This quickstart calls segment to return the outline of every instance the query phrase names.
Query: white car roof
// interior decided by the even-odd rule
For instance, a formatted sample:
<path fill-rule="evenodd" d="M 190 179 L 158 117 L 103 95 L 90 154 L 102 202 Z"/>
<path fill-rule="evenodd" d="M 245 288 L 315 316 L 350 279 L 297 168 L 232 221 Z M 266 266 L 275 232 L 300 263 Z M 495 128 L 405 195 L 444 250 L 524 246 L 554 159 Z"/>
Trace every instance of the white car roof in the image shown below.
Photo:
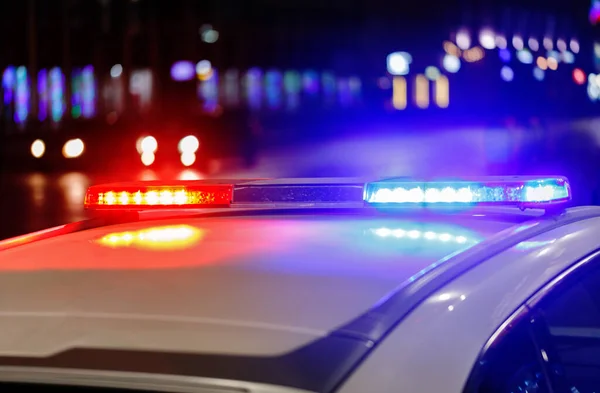
<path fill-rule="evenodd" d="M 12 333 L 0 336 L 0 355 L 48 355 L 74 346 L 257 355 L 270 355 L 286 352 L 325 335 L 369 309 L 401 283 L 432 263 L 512 225 L 512 223 L 467 217 L 456 219 L 415 219 L 313 215 L 309 216 L 194 218 L 141 222 L 98 228 L 52 238 L 0 252 L 0 315 L 3 327 Z M 192 234 L 189 243 L 183 240 L 168 243 L 152 242 L 127 243 L 124 239 L 149 231 L 159 240 L 161 236 L 177 236 L 177 231 Z M 44 326 L 44 334 L 35 334 Z"/>
<path fill-rule="evenodd" d="M 5 332 L 0 339 L 1 364 L 46 366 L 48 362 L 66 367 L 100 367 L 98 359 L 105 359 L 111 368 L 143 372 L 163 372 L 270 383 L 317 391 L 342 376 L 391 325 L 383 306 L 394 303 L 399 287 L 418 288 L 450 261 L 470 258 L 476 261 L 481 249 L 503 250 L 503 241 L 545 224 L 555 225 L 553 217 L 536 219 L 524 214 L 483 214 L 476 212 L 461 214 L 390 214 L 364 209 L 327 214 L 307 211 L 296 215 L 261 214 L 224 217 L 190 217 L 135 222 L 96 228 L 27 243 L 0 252 L 0 315 Z M 391 313 L 395 319 L 405 311 Z M 175 354 L 165 360 L 164 353 Z M 84 363 L 83 358 L 97 361 Z"/>
<path fill-rule="evenodd" d="M 517 244 L 485 261 L 433 293 L 404 320 L 350 378 L 340 392 L 344 393 L 363 392 L 367 389 L 384 393 L 401 391 L 438 392 L 462 392 L 469 375 L 486 342 L 513 313 L 540 289 L 567 268 L 599 248 L 600 217 L 595 217 L 561 226 Z"/>

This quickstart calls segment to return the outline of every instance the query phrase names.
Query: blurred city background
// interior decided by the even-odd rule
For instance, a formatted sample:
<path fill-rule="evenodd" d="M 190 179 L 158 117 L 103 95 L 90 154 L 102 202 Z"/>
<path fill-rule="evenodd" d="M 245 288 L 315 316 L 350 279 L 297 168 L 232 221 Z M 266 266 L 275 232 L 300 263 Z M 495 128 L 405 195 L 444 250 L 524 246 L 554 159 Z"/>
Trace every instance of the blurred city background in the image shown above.
<path fill-rule="evenodd" d="M 0 105 L 0 239 L 84 218 L 82 199 L 89 184 L 112 181 L 223 177 L 408 176 L 460 176 L 490 174 L 563 174 L 571 177 L 580 203 L 599 203 L 600 165 L 597 160 L 600 132 L 600 0 L 428 0 L 419 2 L 370 0 L 24 0 L 0 2 L 0 71 L 2 78 Z"/>

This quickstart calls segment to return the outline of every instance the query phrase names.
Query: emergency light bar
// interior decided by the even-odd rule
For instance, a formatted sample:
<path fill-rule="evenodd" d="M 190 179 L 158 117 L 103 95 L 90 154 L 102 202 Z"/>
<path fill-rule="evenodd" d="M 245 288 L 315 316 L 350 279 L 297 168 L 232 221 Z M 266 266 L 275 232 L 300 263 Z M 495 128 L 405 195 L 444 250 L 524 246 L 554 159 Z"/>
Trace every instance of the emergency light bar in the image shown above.
<path fill-rule="evenodd" d="M 118 210 L 139 211 L 157 208 L 203 208 L 260 205 L 264 206 L 286 204 L 303 205 L 332 204 L 338 206 L 350 204 L 358 207 L 366 205 L 387 206 L 439 205 L 443 206 L 464 205 L 516 205 L 522 207 L 540 207 L 568 202 L 571 198 L 571 189 L 565 177 L 530 177 L 488 178 L 469 180 L 420 182 L 412 180 L 394 179 L 370 182 L 356 180 L 322 179 L 298 179 L 226 181 L 185 181 L 166 183 L 159 181 L 92 186 L 87 190 L 84 205 L 87 210 Z"/>
<path fill-rule="evenodd" d="M 438 205 L 445 204 L 510 205 L 535 206 L 568 202 L 571 198 L 570 186 L 566 178 L 561 177 L 530 178 L 526 177 L 490 178 L 470 181 L 447 181 L 417 182 L 408 180 L 394 179 L 368 183 L 365 188 L 364 197 L 365 202 L 373 204 L 415 204 Z"/>
<path fill-rule="evenodd" d="M 85 196 L 84 207 L 88 209 L 101 210 L 143 210 L 153 208 L 177 207 L 186 208 L 207 206 L 214 207 L 220 207 L 227 206 L 231 203 L 233 191 L 233 184 L 207 184 L 197 181 L 169 183 L 154 181 L 150 182 L 113 184 L 93 186 L 88 189 Z"/>

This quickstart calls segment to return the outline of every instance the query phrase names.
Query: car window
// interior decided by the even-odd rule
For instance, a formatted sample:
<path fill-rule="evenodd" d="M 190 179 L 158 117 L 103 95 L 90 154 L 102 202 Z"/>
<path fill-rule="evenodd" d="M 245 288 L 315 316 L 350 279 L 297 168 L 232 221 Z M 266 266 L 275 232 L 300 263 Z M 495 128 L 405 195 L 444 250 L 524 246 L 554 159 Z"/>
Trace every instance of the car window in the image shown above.
<path fill-rule="evenodd" d="M 570 277 L 561 287 L 547 295 L 539 305 L 538 314 L 542 317 L 546 327 L 546 344 L 551 352 L 548 363 L 552 369 L 561 379 L 562 385 L 572 392 L 584 393 L 599 392 L 600 386 L 600 260 L 596 260 L 590 266 Z"/>
<path fill-rule="evenodd" d="M 600 392 L 600 259 L 596 258 L 584 263 L 556 285 L 525 315 L 521 316 L 517 322 L 502 331 L 491 347 L 480 358 L 474 368 L 464 392 L 481 392 L 496 393 L 526 391 L 531 393 L 554 392 L 587 393 Z M 551 383 L 552 390 L 547 389 Z"/>
<path fill-rule="evenodd" d="M 548 388 L 544 374 L 544 370 L 534 342 L 532 338 L 530 318 L 525 317 L 503 331 L 477 363 L 464 392 L 481 393 L 510 393 L 514 392 L 545 393 L 551 392 Z"/>

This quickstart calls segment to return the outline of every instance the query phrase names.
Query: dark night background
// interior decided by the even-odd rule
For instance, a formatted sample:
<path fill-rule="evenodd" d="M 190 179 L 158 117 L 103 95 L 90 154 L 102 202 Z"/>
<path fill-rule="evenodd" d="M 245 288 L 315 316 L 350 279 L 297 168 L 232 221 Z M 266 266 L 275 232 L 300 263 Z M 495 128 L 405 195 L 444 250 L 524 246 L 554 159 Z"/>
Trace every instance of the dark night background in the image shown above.
<path fill-rule="evenodd" d="M 597 101 L 600 96 L 600 35 L 591 1 L 494 0 L 404 1 L 368 0 L 27 0 L 0 2 L 0 72 L 3 78 L 0 106 L 0 239 L 82 218 L 83 193 L 88 185 L 104 181 L 229 176 L 324 176 L 449 175 L 559 172 L 575 179 L 575 190 L 581 190 L 582 203 L 596 203 L 598 177 L 597 148 Z M 192 134 L 201 142 L 192 162 L 185 165 L 178 149 L 179 139 Z M 389 54 L 410 54 L 410 70 L 390 69 L 386 63 Z M 141 156 L 140 141 L 150 135 L 159 143 L 150 163 Z M 493 32 L 491 46 L 483 49 L 479 36 L 485 30 Z M 80 140 L 83 152 L 75 151 L 64 146 L 70 140 Z M 31 144 L 37 140 L 37 158 Z"/>

